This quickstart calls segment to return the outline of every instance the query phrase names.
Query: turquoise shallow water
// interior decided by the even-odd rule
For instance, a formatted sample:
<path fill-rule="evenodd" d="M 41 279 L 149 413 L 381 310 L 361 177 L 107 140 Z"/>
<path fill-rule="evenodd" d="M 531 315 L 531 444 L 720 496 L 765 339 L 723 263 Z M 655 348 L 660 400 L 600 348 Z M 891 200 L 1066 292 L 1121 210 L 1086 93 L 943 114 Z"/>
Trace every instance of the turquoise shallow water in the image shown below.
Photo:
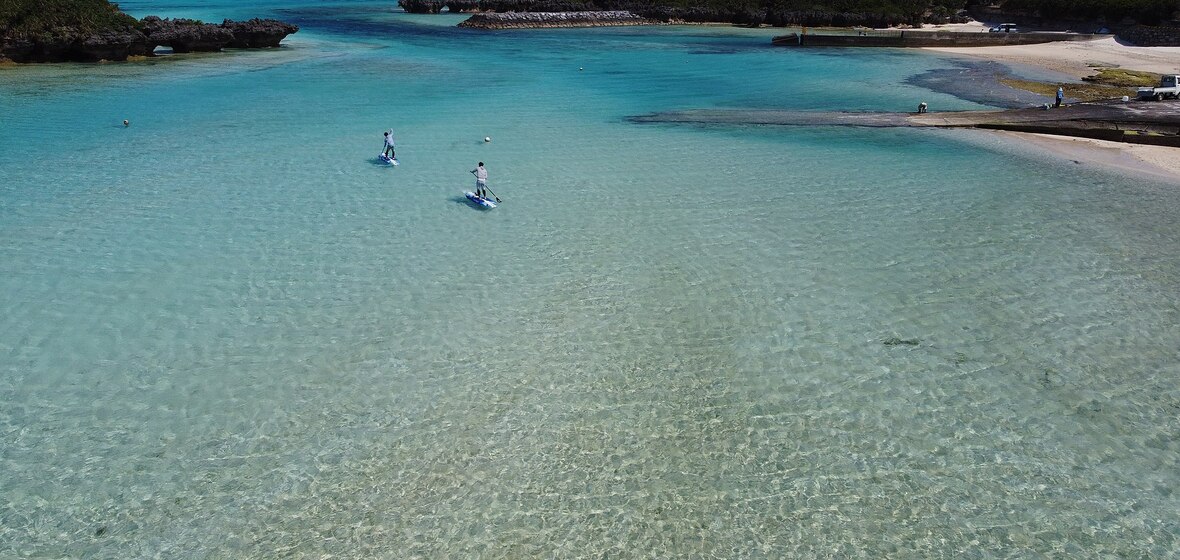
<path fill-rule="evenodd" d="M 1165 557 L 1178 553 L 1178 475 L 1180 210 L 1175 187 L 1050 159 L 986 134 L 843 128 L 708 127 L 630 123 L 627 116 L 694 108 L 907 110 L 920 98 L 943 110 L 981 106 L 906 84 L 909 77 L 954 63 L 913 52 L 780 51 L 766 46 L 774 31 L 715 28 L 604 29 L 487 33 L 454 29 L 461 16 L 410 16 L 370 3 L 122 3 L 132 13 L 204 18 L 278 16 L 304 26 L 281 50 L 122 64 L 27 67 L 0 71 L 0 556 L 21 558 L 254 557 Z M 481 159 L 504 205 L 484 213 L 461 199 Z M 384 127 L 397 129 L 400 168 L 375 165 Z"/>

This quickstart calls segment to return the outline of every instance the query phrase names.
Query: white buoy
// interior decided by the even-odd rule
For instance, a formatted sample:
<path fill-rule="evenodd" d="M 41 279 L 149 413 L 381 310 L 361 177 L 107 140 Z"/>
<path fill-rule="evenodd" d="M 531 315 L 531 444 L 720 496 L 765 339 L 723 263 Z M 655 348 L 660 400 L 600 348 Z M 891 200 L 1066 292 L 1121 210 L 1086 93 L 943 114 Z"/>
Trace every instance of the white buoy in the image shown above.
<path fill-rule="evenodd" d="M 491 138 L 489 137 L 485 137 L 484 140 L 486 142 L 491 142 Z"/>

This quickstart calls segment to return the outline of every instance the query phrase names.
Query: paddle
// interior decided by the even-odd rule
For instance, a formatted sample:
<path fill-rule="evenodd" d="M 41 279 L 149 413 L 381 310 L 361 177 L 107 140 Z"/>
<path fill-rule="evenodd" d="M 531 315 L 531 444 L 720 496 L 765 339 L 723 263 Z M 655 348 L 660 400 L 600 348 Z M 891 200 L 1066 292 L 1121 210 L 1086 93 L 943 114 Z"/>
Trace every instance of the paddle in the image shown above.
<path fill-rule="evenodd" d="M 485 186 L 484 189 L 494 197 L 497 203 L 498 203 L 502 202 L 500 198 L 493 192 Z"/>

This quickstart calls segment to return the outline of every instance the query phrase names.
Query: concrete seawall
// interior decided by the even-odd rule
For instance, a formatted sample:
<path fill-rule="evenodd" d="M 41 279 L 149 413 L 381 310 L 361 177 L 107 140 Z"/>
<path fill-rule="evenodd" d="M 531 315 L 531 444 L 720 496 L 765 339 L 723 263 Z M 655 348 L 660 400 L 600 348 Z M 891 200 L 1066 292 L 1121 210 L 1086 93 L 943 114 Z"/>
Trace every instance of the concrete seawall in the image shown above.
<path fill-rule="evenodd" d="M 794 33 L 773 37 L 772 44 L 782 46 L 848 47 L 893 47 L 897 48 L 936 47 L 969 47 L 1036 44 L 1060 41 L 1087 41 L 1103 37 L 1103 35 L 1047 32 L 1012 33 L 964 32 L 908 30 L 874 30 L 855 32 L 825 32 Z"/>
<path fill-rule="evenodd" d="M 1180 102 L 1147 102 L 1112 100 L 1077 104 L 1055 109 L 1029 108 L 995 111 L 973 111 L 920 113 L 865 113 L 759 110 L 733 110 L 711 109 L 676 111 L 629 117 L 629 121 L 639 123 L 665 123 L 745 125 L 895 127 L 978 128 L 1081 137 L 1132 143 L 1176 147 L 1180 148 Z"/>

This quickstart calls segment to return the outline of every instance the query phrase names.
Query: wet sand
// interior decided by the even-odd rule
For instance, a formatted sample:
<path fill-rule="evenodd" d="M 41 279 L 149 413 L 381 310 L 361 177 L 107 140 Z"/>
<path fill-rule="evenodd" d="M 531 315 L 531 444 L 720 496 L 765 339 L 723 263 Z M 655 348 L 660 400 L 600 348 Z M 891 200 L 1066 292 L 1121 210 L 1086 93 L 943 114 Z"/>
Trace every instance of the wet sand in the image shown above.
<path fill-rule="evenodd" d="M 1044 150 L 1062 158 L 1072 160 L 1080 164 L 1090 164 L 1145 176 L 1155 179 L 1180 185 L 1180 149 L 1168 147 L 1130 144 L 1093 139 L 1040 134 L 995 131 L 991 133 L 1008 137 L 1028 144 L 1035 149 Z"/>

